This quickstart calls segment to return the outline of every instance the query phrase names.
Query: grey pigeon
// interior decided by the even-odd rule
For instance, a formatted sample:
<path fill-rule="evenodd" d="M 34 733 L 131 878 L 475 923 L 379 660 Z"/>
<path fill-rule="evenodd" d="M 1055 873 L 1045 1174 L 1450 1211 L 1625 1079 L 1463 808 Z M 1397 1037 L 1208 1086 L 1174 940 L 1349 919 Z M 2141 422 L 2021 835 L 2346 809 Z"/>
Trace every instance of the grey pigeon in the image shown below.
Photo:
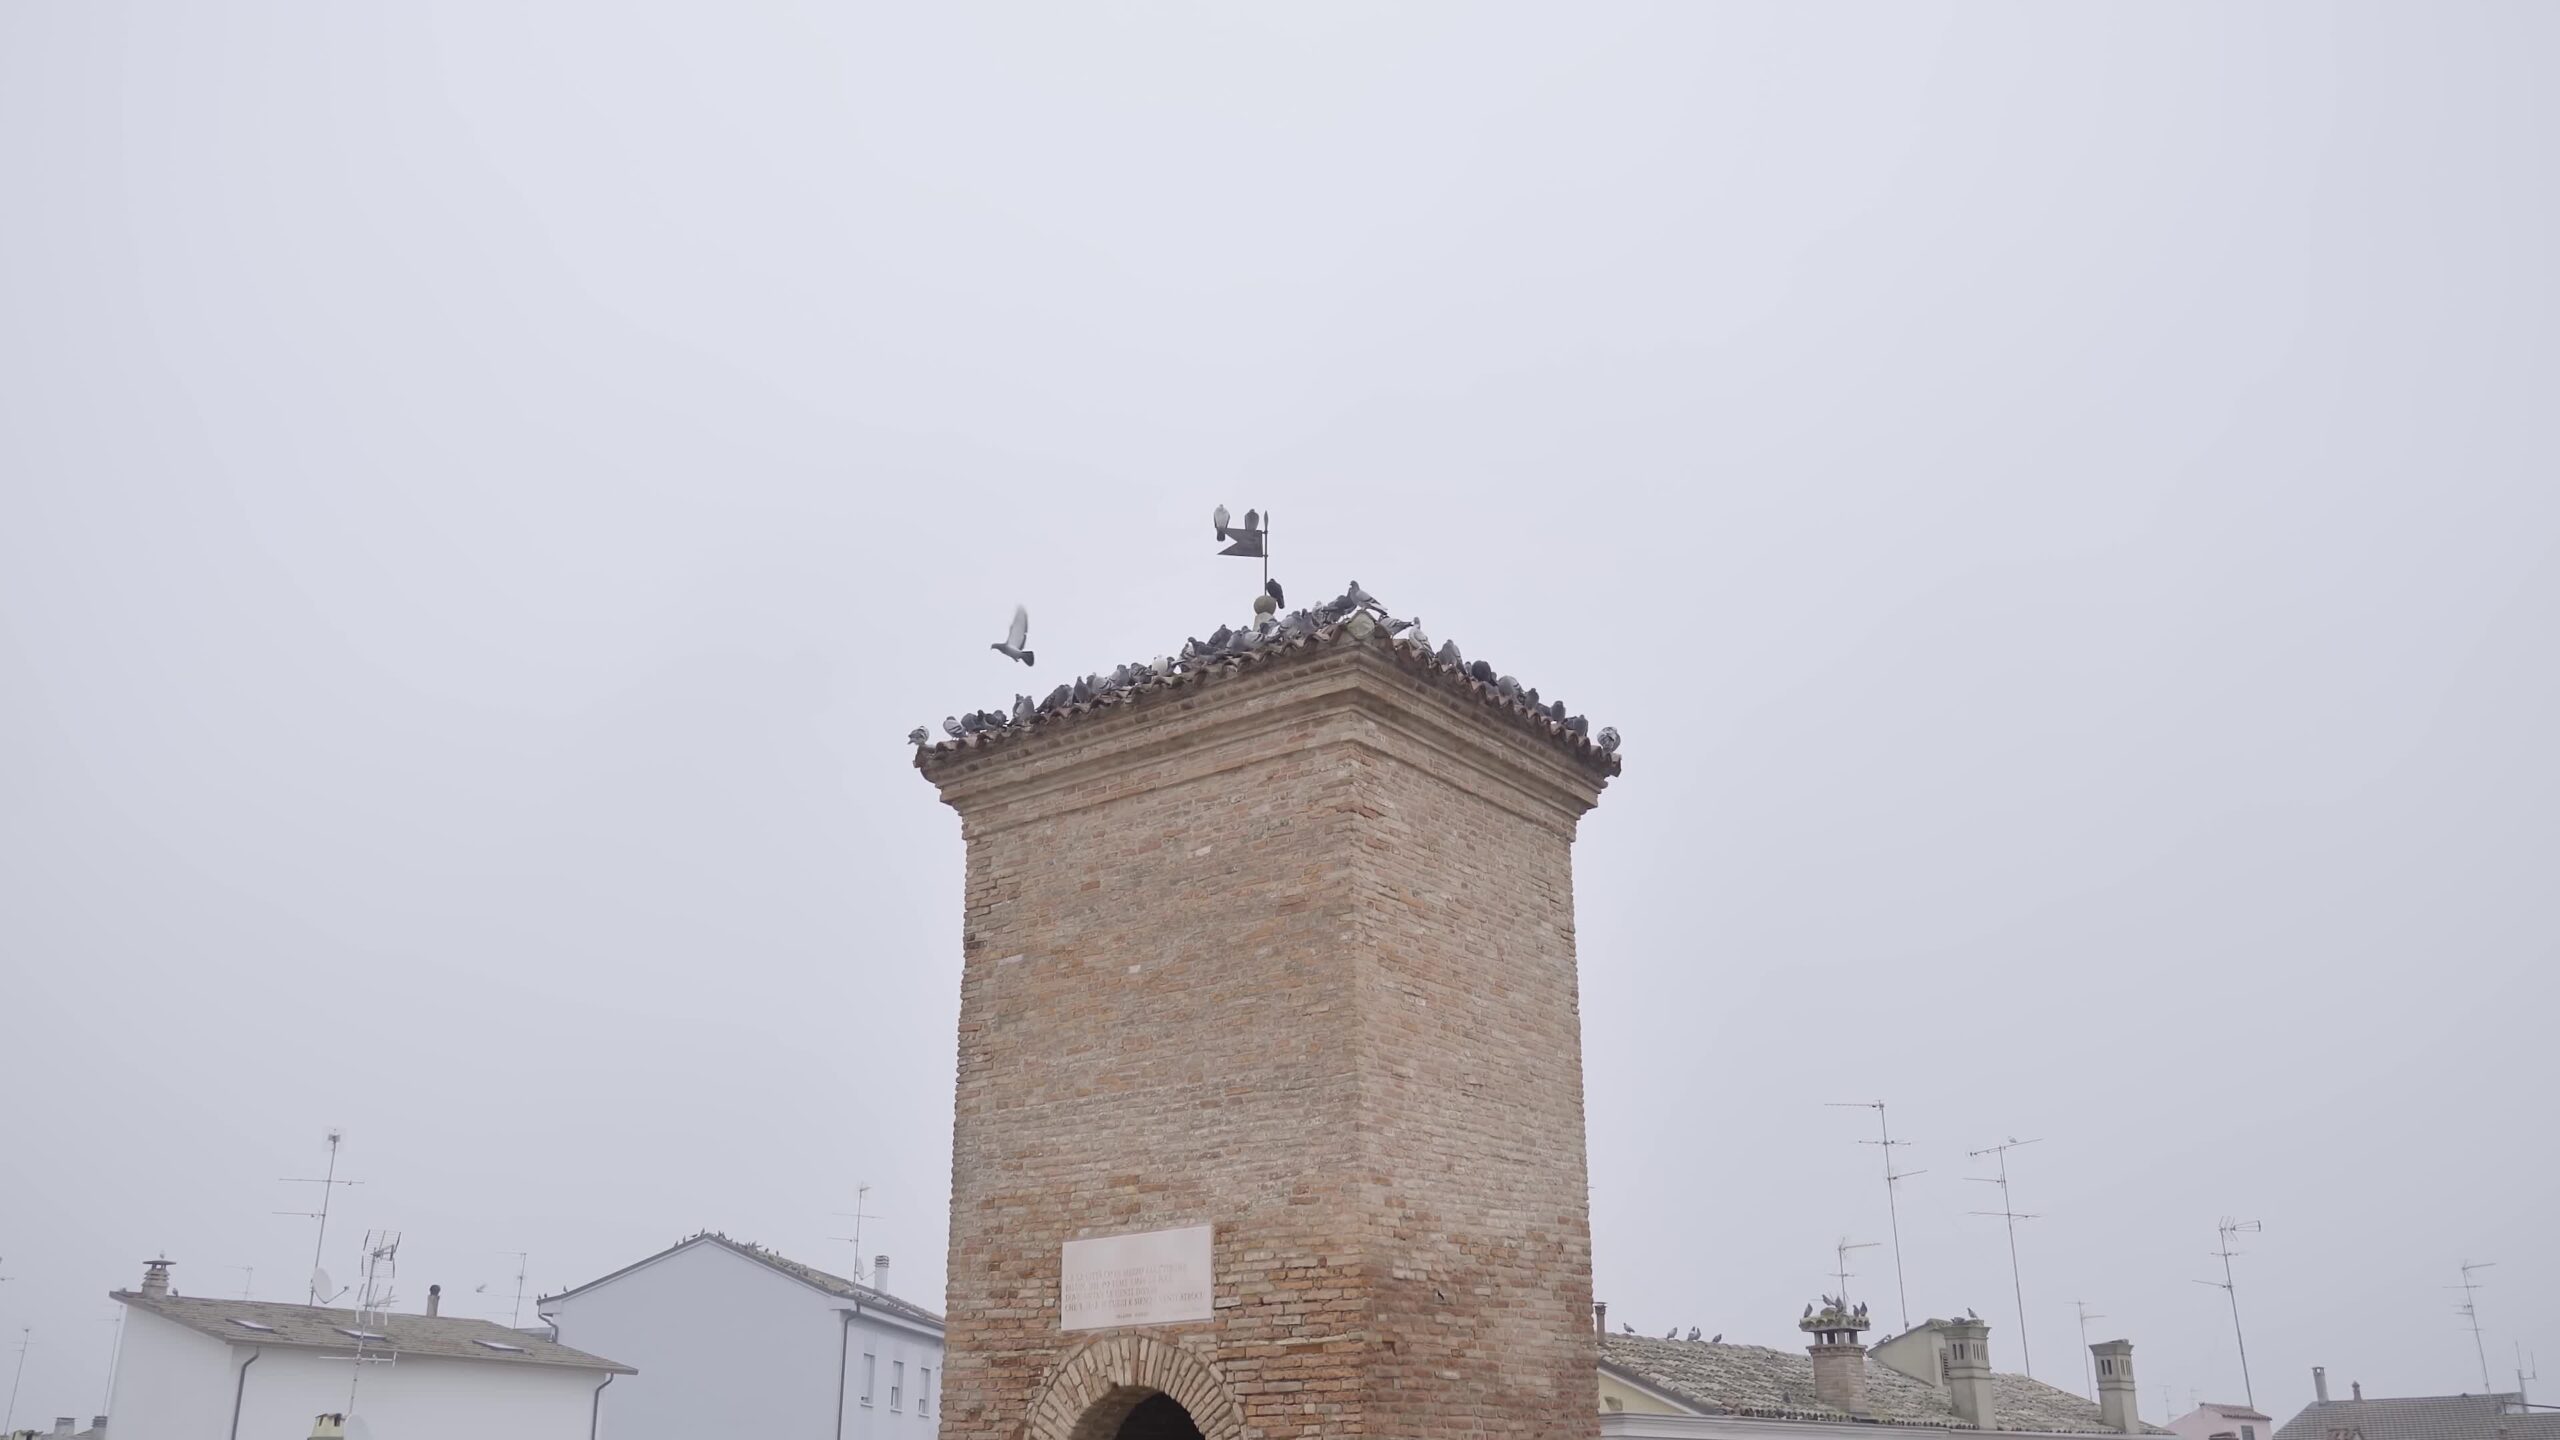
<path fill-rule="evenodd" d="M 1973 1319 L 1978 1320 L 1978 1316 L 1969 1306 L 1966 1311 L 1968 1319 Z M 1604 734 L 1612 733 L 1604 731 Z"/>
<path fill-rule="evenodd" d="M 1277 580 L 1266 579 L 1265 591 L 1277 606 L 1285 606 L 1286 602 L 1282 587 Z M 1252 520 L 1252 512 L 1248 512 L 1248 521 Z"/>
<path fill-rule="evenodd" d="M 1026 648 L 1028 620 L 1026 608 L 1018 604 L 1011 620 L 1006 639 L 989 647 L 1030 667 L 1034 662 L 1034 653 Z"/>
<path fill-rule="evenodd" d="M 1231 627 L 1222 624 L 1205 642 L 1206 648 L 1211 653 L 1223 652 L 1229 648 L 1233 642 L 1235 634 Z"/>
<path fill-rule="evenodd" d="M 1721 1332 L 1712 1335 L 1706 1343 L 1713 1344 L 1720 1344 L 1723 1338 Z"/>
<path fill-rule="evenodd" d="M 1699 1341 L 1701 1334 L 1699 1327 L 1690 1327 L 1687 1333 L 1686 1339 L 1692 1342 Z"/>
<path fill-rule="evenodd" d="M 1461 666 L 1464 662 L 1460 651 L 1453 640 L 1445 640 L 1436 653 L 1435 657 L 1440 664 L 1451 666 Z"/>
<path fill-rule="evenodd" d="M 1039 708 L 1043 711 L 1055 710 L 1069 703 L 1072 695 L 1071 685 L 1060 684 L 1042 701 Z"/>
<path fill-rule="evenodd" d="M 1221 502 L 1213 512 L 1213 526 L 1216 538 L 1222 541 L 1228 538 L 1230 512 Z"/>
<path fill-rule="evenodd" d="M 1153 673 L 1159 677 L 1169 677 L 1174 671 L 1174 662 L 1172 657 L 1160 655 L 1153 664 Z"/>
<path fill-rule="evenodd" d="M 1568 732 L 1579 736 L 1587 734 L 1589 729 L 1587 717 L 1579 715 L 1573 715 L 1566 718 L 1563 722 L 1565 728 Z"/>
<path fill-rule="evenodd" d="M 1087 677 L 1079 677 L 1073 683 L 1070 698 L 1071 704 L 1084 704 L 1089 702 L 1092 697 L 1092 687 Z"/>
<path fill-rule="evenodd" d="M 1411 643 L 1427 651 L 1431 648 L 1428 636 L 1422 629 L 1417 619 L 1411 633 Z"/>
<path fill-rule="evenodd" d="M 985 728 L 983 719 L 979 712 L 972 712 L 961 719 L 961 729 L 964 735 L 974 735 Z"/>
<path fill-rule="evenodd" d="M 1467 666 L 1467 672 L 1470 677 L 1484 683 L 1493 683 L 1497 677 L 1489 663 L 1478 659 Z"/>
<path fill-rule="evenodd" d="M 1808 1302 L 1803 1312 L 1802 1318 L 1810 1318 L 1813 1316 L 1815 1307 Z"/>
<path fill-rule="evenodd" d="M 1033 700 L 1026 694 L 1017 694 L 1011 717 L 1012 722 L 1018 724 L 1028 724 L 1032 719 L 1034 712 Z"/>
<path fill-rule="evenodd" d="M 952 738 L 960 738 L 966 733 L 957 717 L 953 716 L 947 716 L 942 723 L 943 730 Z"/>
<path fill-rule="evenodd" d="M 1519 698 L 1522 693 L 1519 683 L 1515 677 L 1506 674 L 1499 676 L 1496 682 L 1498 690 L 1506 697 Z"/>
<path fill-rule="evenodd" d="M 1636 1333 L 1631 1324 L 1622 1321 L 1622 1330 L 1624 1334 L 1633 1335 Z"/>
<path fill-rule="evenodd" d="M 1615 754 L 1621 743 L 1621 737 L 1614 727 L 1602 727 L 1596 738 L 1596 744 L 1603 754 Z"/>
<path fill-rule="evenodd" d="M 1110 679 L 1109 686 L 1112 690 L 1124 689 L 1128 686 L 1130 679 L 1129 667 L 1124 664 L 1116 667 Z"/>
<path fill-rule="evenodd" d="M 1550 718 L 1559 723 L 1565 722 L 1567 716 L 1564 704 L 1559 700 L 1547 707 L 1547 712 Z"/>
<path fill-rule="evenodd" d="M 1343 598 L 1351 602 L 1353 608 L 1368 607 L 1377 607 L 1379 603 L 1374 596 L 1363 590 L 1357 581 L 1353 580 L 1349 585 Z"/>
<path fill-rule="evenodd" d="M 927 729 L 921 725 L 910 731 L 907 738 L 910 745 L 921 746 L 927 744 L 931 738 Z"/>
<path fill-rule="evenodd" d="M 1676 1325 L 1666 1332 L 1665 1339 L 1676 1339 L 1678 1334 L 1678 1328 Z"/>
<path fill-rule="evenodd" d="M 1415 626 L 1417 622 L 1407 620 L 1389 619 L 1384 622 L 1381 627 L 1387 636 L 1394 637 Z"/>
<path fill-rule="evenodd" d="M 1244 528 L 1248 531 L 1257 531 L 1261 529 L 1260 516 L 1258 510 L 1250 509 L 1246 512 Z"/>

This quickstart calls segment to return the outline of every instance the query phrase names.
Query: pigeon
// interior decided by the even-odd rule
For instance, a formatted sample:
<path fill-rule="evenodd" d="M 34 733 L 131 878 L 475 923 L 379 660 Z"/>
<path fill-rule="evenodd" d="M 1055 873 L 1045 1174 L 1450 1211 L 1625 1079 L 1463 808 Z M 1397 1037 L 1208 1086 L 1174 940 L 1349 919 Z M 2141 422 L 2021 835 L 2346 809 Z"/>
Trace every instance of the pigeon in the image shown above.
<path fill-rule="evenodd" d="M 1721 1332 L 1712 1335 L 1706 1343 L 1713 1344 L 1720 1344 L 1723 1338 Z"/>
<path fill-rule="evenodd" d="M 1521 687 L 1515 677 L 1506 674 L 1498 677 L 1496 684 L 1500 693 L 1509 698 L 1521 698 L 1522 694 Z"/>
<path fill-rule="evenodd" d="M 1968 1319 L 1978 1320 L 1978 1315 L 1968 1306 L 1966 1313 Z"/>
<path fill-rule="evenodd" d="M 1092 697 L 1092 687 L 1088 677 L 1080 677 L 1073 682 L 1069 703 L 1078 704 L 1088 703 Z"/>
<path fill-rule="evenodd" d="M 1174 662 L 1171 656 L 1160 655 L 1156 660 L 1152 668 L 1155 676 L 1162 677 L 1170 677 L 1174 670 Z"/>
<path fill-rule="evenodd" d="M 1258 510 L 1250 509 L 1246 512 L 1244 530 L 1248 532 L 1255 532 L 1261 530 L 1260 516 Z"/>
<path fill-rule="evenodd" d="M 960 724 L 963 735 L 974 735 L 985 728 L 983 718 L 979 712 L 972 712 L 962 718 Z"/>
<path fill-rule="evenodd" d="M 1697 1327 L 1690 1327 L 1687 1333 L 1686 1339 L 1691 1342 L 1695 1342 L 1699 1340 L 1701 1335 L 1701 1330 Z"/>
<path fill-rule="evenodd" d="M 910 745 L 921 746 L 927 744 L 931 738 L 927 729 L 921 725 L 910 731 L 907 738 Z"/>
<path fill-rule="evenodd" d="M 1277 606 L 1285 606 L 1285 596 L 1280 583 L 1276 580 L 1267 579 L 1264 589 L 1266 594 L 1272 599 Z"/>
<path fill-rule="evenodd" d="M 1667 1340 L 1677 1338 L 1678 1331 L 1676 1324 L 1672 1329 L 1668 1330 L 1664 1338 Z"/>
<path fill-rule="evenodd" d="M 1452 639 L 1443 642 L 1434 656 L 1441 665 L 1458 666 L 1464 664 L 1462 655 Z"/>
<path fill-rule="evenodd" d="M 961 738 L 966 733 L 957 717 L 953 716 L 947 716 L 941 725 L 944 730 L 951 738 Z"/>
<path fill-rule="evenodd" d="M 1026 694 L 1017 694 L 1011 716 L 1012 723 L 1028 724 L 1033 717 L 1034 709 L 1031 697 Z"/>
<path fill-rule="evenodd" d="M 1017 604 L 1005 641 L 993 643 L 990 648 L 1029 667 L 1034 663 L 1034 653 L 1026 648 L 1028 620 L 1026 607 Z"/>
<path fill-rule="evenodd" d="M 1814 1306 L 1808 1303 L 1803 1312 L 1802 1318 L 1811 1318 L 1814 1313 Z"/>
<path fill-rule="evenodd" d="M 1605 754 L 1615 754 L 1621 743 L 1621 737 L 1614 727 L 1603 727 L 1596 738 L 1597 747 Z"/>
<path fill-rule="evenodd" d="M 1489 663 L 1478 659 L 1466 666 L 1469 677 L 1484 683 L 1493 683 L 1497 677 Z"/>
<path fill-rule="evenodd" d="M 1570 715 L 1563 722 L 1566 732 L 1579 736 L 1587 735 L 1589 731 L 1589 725 L 1586 717 L 1579 715 Z"/>
<path fill-rule="evenodd" d="M 1633 1326 L 1627 1322 L 1622 1322 L 1622 1330 L 1624 1334 L 1633 1335 L 1636 1333 Z"/>
<path fill-rule="evenodd" d="M 1561 724 L 1567 719 L 1566 709 L 1563 703 L 1559 700 L 1546 707 L 1550 718 Z"/>
<path fill-rule="evenodd" d="M 1041 703 L 1039 708 L 1044 711 L 1055 710 L 1069 703 L 1072 697 L 1072 688 L 1066 684 L 1059 684 Z"/>
<path fill-rule="evenodd" d="M 1533 686 L 1524 691 L 1520 698 L 1532 709 L 1543 709 L 1539 691 Z"/>
<path fill-rule="evenodd" d="M 1357 581 L 1352 580 L 1342 598 L 1350 602 L 1353 608 L 1377 607 L 1379 603 L 1374 596 L 1363 590 Z"/>
<path fill-rule="evenodd" d="M 1389 619 L 1384 622 L 1381 627 L 1386 635 L 1392 638 L 1409 629 L 1413 629 L 1419 622 L 1407 620 Z"/>
<path fill-rule="evenodd" d="M 1213 512 L 1213 526 L 1216 538 L 1222 541 L 1227 539 L 1230 516 L 1228 509 L 1221 502 Z"/>

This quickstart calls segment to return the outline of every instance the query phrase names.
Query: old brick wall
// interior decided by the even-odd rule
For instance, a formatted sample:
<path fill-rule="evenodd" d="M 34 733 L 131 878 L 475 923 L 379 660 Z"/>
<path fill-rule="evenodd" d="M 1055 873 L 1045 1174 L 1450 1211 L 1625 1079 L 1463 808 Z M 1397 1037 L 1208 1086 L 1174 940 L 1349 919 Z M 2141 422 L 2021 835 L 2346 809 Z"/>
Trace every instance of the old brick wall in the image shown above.
<path fill-rule="evenodd" d="M 1147 1331 L 1199 1357 L 1234 1398 L 1246 1435 L 1571 1437 L 1596 1433 L 1568 841 L 1595 782 L 1353 644 L 1093 717 L 928 770 L 963 818 L 968 865 L 942 1434 L 1013 1440 L 1050 1375 L 1092 1335 L 1057 1330 L 1058 1248 L 1068 1239 L 1207 1223 L 1215 1226 L 1216 1319 Z"/>

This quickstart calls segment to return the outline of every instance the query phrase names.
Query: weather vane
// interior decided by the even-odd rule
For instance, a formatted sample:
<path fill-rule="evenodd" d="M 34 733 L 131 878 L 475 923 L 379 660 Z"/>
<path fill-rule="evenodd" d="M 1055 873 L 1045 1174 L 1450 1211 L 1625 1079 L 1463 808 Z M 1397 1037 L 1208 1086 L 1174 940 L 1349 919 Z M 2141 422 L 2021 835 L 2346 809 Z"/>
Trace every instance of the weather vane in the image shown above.
<path fill-rule="evenodd" d="M 1248 509 L 1241 526 L 1231 523 L 1231 514 L 1225 505 L 1219 504 L 1213 512 L 1213 529 L 1218 540 L 1230 542 L 1219 555 L 1261 559 L 1265 593 L 1270 597 L 1273 611 L 1286 604 L 1281 589 L 1270 577 L 1268 561 L 1270 520 L 1269 513 Z"/>

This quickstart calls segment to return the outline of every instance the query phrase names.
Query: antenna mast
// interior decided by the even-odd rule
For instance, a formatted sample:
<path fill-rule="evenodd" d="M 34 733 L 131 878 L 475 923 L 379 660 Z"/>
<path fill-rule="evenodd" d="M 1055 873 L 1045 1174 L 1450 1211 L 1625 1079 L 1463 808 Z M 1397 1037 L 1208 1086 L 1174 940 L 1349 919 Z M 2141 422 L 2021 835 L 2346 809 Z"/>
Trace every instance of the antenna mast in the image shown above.
<path fill-rule="evenodd" d="M 1840 1287 L 1836 1297 L 1843 1312 L 1851 1309 L 1846 1281 L 1855 1273 L 1847 1270 L 1847 1256 L 1853 1250 L 1867 1248 L 1877 1248 L 1879 1242 L 1853 1242 L 1844 1234 L 1835 1245 L 1836 1265 L 1834 1273 Z"/>
<path fill-rule="evenodd" d="M 321 1262 L 325 1247 L 325 1236 L 332 1196 L 336 1187 L 351 1187 L 363 1182 L 335 1180 L 334 1172 L 343 1138 L 343 1130 L 331 1126 L 324 1135 L 329 1157 L 324 1177 L 280 1177 L 280 1183 L 307 1183 L 321 1186 L 319 1208 L 313 1212 L 271 1212 L 275 1214 L 314 1219 L 317 1223 L 312 1274 L 308 1289 L 309 1303 L 314 1306 L 322 1305 L 328 1297 L 320 1296 Z"/>
<path fill-rule="evenodd" d="M 22 1327 L 22 1337 L 17 1347 L 18 1357 L 7 1409 L 5 1421 L 0 1421 L 0 1434 L 5 1434 L 14 1428 L 14 1410 L 17 1400 L 27 1352 L 31 1347 L 31 1327 Z"/>
<path fill-rule="evenodd" d="M 2448 1287 L 2462 1290 L 2465 1295 L 2464 1301 L 2456 1307 L 2458 1313 L 2464 1316 L 2475 1339 L 2475 1347 L 2480 1359 L 2484 1395 L 2494 1392 L 2485 1355 L 2485 1346 L 2477 1313 L 2475 1292 L 2480 1287 L 2474 1278 L 2474 1271 L 2493 1267 L 2497 1262 L 2470 1262 L 2466 1260 L 2459 1266 L 2463 1279 L 2458 1286 Z"/>
<path fill-rule="evenodd" d="M 873 1187 L 866 1181 L 857 1184 L 857 1204 L 854 1212 L 830 1212 L 840 1217 L 853 1219 L 853 1234 L 849 1237 L 829 1237 L 842 1242 L 852 1243 L 856 1251 L 856 1283 L 861 1283 L 860 1274 L 864 1264 L 864 1255 L 862 1249 L 862 1224 L 865 1219 L 886 1218 L 866 1213 L 867 1198 Z"/>
<path fill-rule="evenodd" d="M 2001 1194 L 2002 1210 L 1995 1212 L 1976 1211 L 1971 1213 L 2005 1219 L 2013 1273 L 2013 1291 L 2018 1311 L 2023 1372 L 2032 1379 L 2032 1366 L 2021 1275 L 2015 1238 L 2017 1220 L 2042 1218 L 2038 1215 L 2015 1211 L 2010 1192 L 2010 1180 L 2006 1167 L 2006 1155 L 2009 1150 L 2040 1142 L 2040 1138 L 2021 1141 L 2012 1137 L 2000 1144 L 1967 1153 L 1970 1159 L 1987 1154 L 1994 1155 L 1998 1163 L 1998 1174 L 1993 1177 L 1966 1177 L 1974 1182 L 1997 1184 Z"/>
<path fill-rule="evenodd" d="M 2520 1407 L 2531 1409 L 2525 1384 L 2529 1380 L 2538 1380 L 2538 1357 L 2528 1362 L 2519 1340 L 2515 1346 L 2517 1353 L 2517 1364 L 2516 1369 L 2518 1402 Z M 2528 1363 L 2532 1372 L 2528 1373 Z"/>
<path fill-rule="evenodd" d="M 2088 1321 L 2094 1318 L 2106 1318 L 2102 1313 L 2087 1311 L 2085 1300 L 2075 1300 L 2078 1317 L 2082 1356 L 2084 1363 L 2084 1383 L 2093 1402 L 2097 1399 L 2094 1387 L 2094 1376 L 2089 1357 Z"/>
<path fill-rule="evenodd" d="M 1871 1102 L 1826 1102 L 1829 1108 L 1871 1108 L 1876 1112 L 1879 1123 L 1879 1139 L 1858 1143 L 1878 1146 L 1882 1157 L 1896 1272 L 1898 1298 L 1903 1328 L 1908 1331 L 1910 1322 L 1898 1223 L 1898 1183 L 1901 1179 L 1927 1172 L 1922 1170 L 1896 1171 L 1893 1164 L 1892 1149 L 1898 1146 L 1907 1146 L 1909 1142 L 1894 1140 L 1890 1135 L 1885 1101 Z"/>
<path fill-rule="evenodd" d="M 2223 1289 L 2229 1301 L 2234 1324 L 2235 1338 L 2248 1402 L 2254 1409 L 2254 1392 L 2246 1356 L 2245 1339 L 2236 1298 L 2236 1286 L 2230 1261 L 2240 1253 L 2232 1248 L 2232 1238 L 2239 1233 L 2256 1233 L 2262 1230 L 2261 1221 L 2239 1221 L 2227 1216 L 2218 1222 L 2219 1248 L 2214 1254 L 2222 1260 L 2225 1278 L 2221 1283 L 2208 1280 L 2196 1282 Z"/>

